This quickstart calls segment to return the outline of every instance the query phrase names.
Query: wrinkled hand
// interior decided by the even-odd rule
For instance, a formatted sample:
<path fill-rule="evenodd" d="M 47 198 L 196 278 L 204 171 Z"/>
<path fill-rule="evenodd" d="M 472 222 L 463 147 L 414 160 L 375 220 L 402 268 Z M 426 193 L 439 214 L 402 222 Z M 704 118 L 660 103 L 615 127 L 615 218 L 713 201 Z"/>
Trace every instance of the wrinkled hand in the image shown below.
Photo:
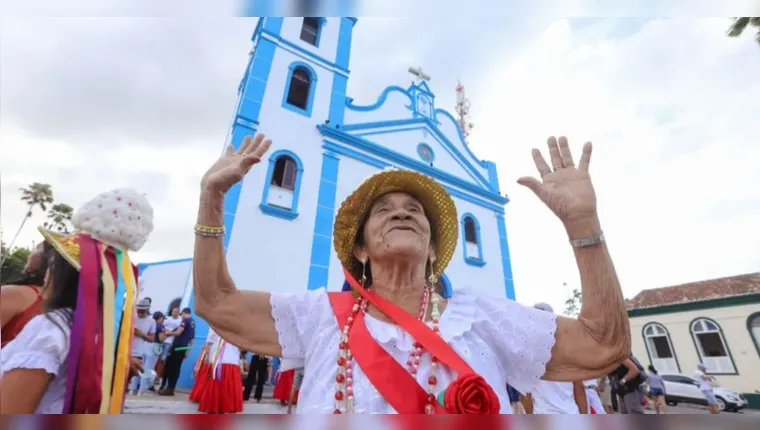
<path fill-rule="evenodd" d="M 592 144 L 588 141 L 583 147 L 583 151 L 578 165 L 576 168 L 566 137 L 550 137 L 547 142 L 551 161 L 551 167 L 547 164 L 539 149 L 533 149 L 532 154 L 537 170 L 541 176 L 541 180 L 531 177 L 523 177 L 519 179 L 518 183 L 532 190 L 560 219 L 568 230 L 577 225 L 597 222 L 597 209 L 595 192 L 588 172 L 592 148 Z"/>
<path fill-rule="evenodd" d="M 237 153 L 230 144 L 228 145 L 223 156 L 214 163 L 205 174 L 201 182 L 203 188 L 216 192 L 226 193 L 234 184 L 242 180 L 254 164 L 260 162 L 261 158 L 267 151 L 271 145 L 271 140 L 265 140 L 264 134 L 259 133 L 253 138 L 250 136 L 246 136 Z"/>

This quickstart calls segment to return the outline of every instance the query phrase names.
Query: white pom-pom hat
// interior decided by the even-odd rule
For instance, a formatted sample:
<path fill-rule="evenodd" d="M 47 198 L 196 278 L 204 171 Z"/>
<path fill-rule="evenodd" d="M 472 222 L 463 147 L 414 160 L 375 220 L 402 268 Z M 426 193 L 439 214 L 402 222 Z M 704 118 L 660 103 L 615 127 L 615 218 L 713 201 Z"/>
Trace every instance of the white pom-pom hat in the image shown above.
<path fill-rule="evenodd" d="M 75 228 L 75 234 L 61 234 L 40 227 L 39 229 L 47 241 L 75 267 L 80 270 L 79 235 L 84 234 L 106 245 L 125 251 L 138 251 L 146 242 L 153 229 L 153 209 L 146 197 L 142 194 L 132 189 L 117 189 L 102 193 L 79 208 L 72 218 L 72 223 Z"/>

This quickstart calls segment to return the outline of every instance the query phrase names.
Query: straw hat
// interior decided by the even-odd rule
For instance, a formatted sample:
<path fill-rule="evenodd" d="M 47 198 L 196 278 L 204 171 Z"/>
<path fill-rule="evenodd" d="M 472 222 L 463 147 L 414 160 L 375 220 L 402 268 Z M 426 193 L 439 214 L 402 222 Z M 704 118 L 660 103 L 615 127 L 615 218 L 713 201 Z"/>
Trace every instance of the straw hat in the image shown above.
<path fill-rule="evenodd" d="M 153 229 L 153 209 L 145 196 L 131 189 L 117 189 L 102 193 L 84 205 L 73 215 L 72 223 L 77 231 L 73 234 L 64 234 L 51 231 L 39 226 L 40 232 L 48 243 L 79 271 L 81 269 L 80 258 L 80 235 L 88 235 L 104 244 L 123 251 L 137 251 L 144 245 Z"/>
<path fill-rule="evenodd" d="M 368 211 L 377 198 L 392 192 L 404 192 L 416 198 L 423 206 L 431 227 L 432 238 L 434 242 L 436 259 L 433 265 L 433 276 L 440 277 L 454 254 L 458 239 L 458 218 L 455 203 L 443 186 L 430 177 L 414 171 L 387 168 L 382 171 L 372 175 L 356 188 L 341 204 L 335 219 L 333 233 L 333 244 L 339 259 L 345 268 L 357 279 L 361 278 L 361 263 L 354 257 L 354 247 L 359 230 L 365 219 Z"/>

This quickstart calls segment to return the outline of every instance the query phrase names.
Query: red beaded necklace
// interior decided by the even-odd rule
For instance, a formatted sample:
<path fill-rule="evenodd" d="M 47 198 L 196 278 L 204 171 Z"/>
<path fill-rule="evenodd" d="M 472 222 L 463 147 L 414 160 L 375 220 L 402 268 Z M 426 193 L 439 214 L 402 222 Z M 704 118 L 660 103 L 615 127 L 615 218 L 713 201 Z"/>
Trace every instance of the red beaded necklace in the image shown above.
<path fill-rule="evenodd" d="M 353 358 L 348 343 L 348 336 L 356 316 L 360 311 L 366 316 L 367 299 L 359 297 L 354 305 L 341 334 L 337 364 L 335 400 L 334 414 L 353 413 L 354 409 L 353 370 Z M 440 316 L 439 304 L 440 299 L 433 291 L 433 287 L 427 286 L 424 290 L 418 317 L 419 321 L 424 321 L 429 304 L 432 304 L 431 314 L 432 318 L 432 328 L 435 333 L 440 334 L 438 325 Z M 432 414 L 435 410 L 437 379 L 435 375 L 437 369 L 438 361 L 435 357 L 431 355 L 431 370 L 428 379 L 428 395 L 425 407 L 425 414 Z M 421 358 L 424 352 L 424 348 L 420 343 L 415 341 L 409 357 L 406 362 L 408 371 L 416 378 Z"/>

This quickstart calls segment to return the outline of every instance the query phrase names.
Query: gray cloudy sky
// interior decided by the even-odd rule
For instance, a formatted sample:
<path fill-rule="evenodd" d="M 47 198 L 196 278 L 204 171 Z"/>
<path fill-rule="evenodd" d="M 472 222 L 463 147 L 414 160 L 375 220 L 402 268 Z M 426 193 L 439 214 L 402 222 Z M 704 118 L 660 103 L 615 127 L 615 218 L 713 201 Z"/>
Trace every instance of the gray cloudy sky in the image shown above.
<path fill-rule="evenodd" d="M 760 269 L 760 230 L 753 226 L 760 217 L 760 193 L 748 184 L 760 182 L 753 160 L 758 160 L 760 82 L 756 79 L 760 58 L 751 35 L 738 40 L 724 37 L 727 20 L 597 20 L 507 19 L 496 16 L 452 22 L 445 16 L 431 15 L 427 20 L 361 18 L 355 29 L 348 94 L 361 104 L 371 104 L 387 85 L 408 85 L 407 66 L 420 64 L 431 76 L 438 107 L 453 108 L 456 80 L 461 78 L 470 96 L 475 127 L 472 148 L 480 157 L 497 161 L 503 190 L 513 201 L 506 207 L 518 298 L 527 302 L 548 301 L 558 308 L 568 292 L 561 284 L 578 285 L 577 274 L 560 225 L 530 194 L 513 183 L 517 177 L 533 173 L 529 148 L 543 147 L 546 135 L 566 133 L 576 145 L 593 139 L 596 151 L 592 165 L 605 227 L 627 296 L 645 288 Z M 249 18 L 27 18 L 3 18 L 0 52 L 0 130 L 3 238 L 10 240 L 24 214 L 17 189 L 34 181 L 53 184 L 56 200 L 77 206 L 106 188 L 128 186 L 146 191 L 156 210 L 156 231 L 136 260 L 145 261 L 190 256 L 199 177 L 220 150 L 226 136 L 256 20 Z M 19 245 L 39 239 L 30 224 L 20 236 Z M 41 223 L 44 217 L 36 213 L 32 225 Z"/>

